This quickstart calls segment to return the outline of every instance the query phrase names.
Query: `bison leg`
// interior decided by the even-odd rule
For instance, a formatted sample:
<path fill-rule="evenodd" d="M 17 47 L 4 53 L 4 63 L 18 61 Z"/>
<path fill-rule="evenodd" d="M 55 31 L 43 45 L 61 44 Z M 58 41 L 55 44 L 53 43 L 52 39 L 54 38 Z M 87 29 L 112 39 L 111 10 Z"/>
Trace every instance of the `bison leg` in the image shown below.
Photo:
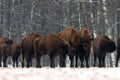
<path fill-rule="evenodd" d="M 0 52 L 0 67 L 2 67 L 1 61 L 2 63 L 2 56 Z"/>
<path fill-rule="evenodd" d="M 74 67 L 73 61 L 74 55 L 71 55 L 69 56 L 70 60 L 71 64 L 70 62 L 70 67 Z"/>
<path fill-rule="evenodd" d="M 54 57 L 55 58 L 53 55 L 50 55 L 50 67 L 53 68 L 55 67 Z"/>
<path fill-rule="evenodd" d="M 3 57 L 3 66 L 6 67 L 7 67 L 6 63 L 7 57 L 5 54 Z"/>
<path fill-rule="evenodd" d="M 94 68 L 96 66 L 96 62 L 97 58 L 96 54 L 94 54 L 94 66 L 93 64 Z"/>
<path fill-rule="evenodd" d="M 89 55 L 87 55 L 86 57 L 85 55 L 86 66 L 88 69 L 89 65 Z"/>
<path fill-rule="evenodd" d="M 105 67 L 105 57 L 104 55 L 101 61 L 102 61 L 102 67 Z"/>
<path fill-rule="evenodd" d="M 12 57 L 13 67 L 15 67 L 15 59 L 16 58 Z"/>
<path fill-rule="evenodd" d="M 60 67 L 65 67 L 65 64 L 66 56 L 60 56 Z"/>
<path fill-rule="evenodd" d="M 16 67 L 18 67 L 18 58 L 15 58 Z"/>
<path fill-rule="evenodd" d="M 83 64 L 84 60 L 84 57 L 82 56 L 80 56 L 81 67 L 83 68 L 84 66 L 84 62 Z"/>
<path fill-rule="evenodd" d="M 24 61 L 25 55 L 26 54 L 22 53 L 22 67 L 24 67 Z"/>
<path fill-rule="evenodd" d="M 32 67 L 32 56 L 29 54 L 26 58 L 27 64 L 27 68 Z"/>
<path fill-rule="evenodd" d="M 119 56 L 117 52 L 116 64 L 116 67 L 118 67 L 118 63 L 120 55 Z"/>
<path fill-rule="evenodd" d="M 28 59 L 26 60 L 27 64 L 27 68 L 31 67 L 29 65 L 29 60 Z"/>
<path fill-rule="evenodd" d="M 102 53 L 98 58 L 99 58 L 99 67 L 105 67 L 105 59 L 106 53 Z"/>
<path fill-rule="evenodd" d="M 76 55 L 76 62 L 75 67 L 78 67 L 78 52 Z"/>
<path fill-rule="evenodd" d="M 36 67 L 41 68 L 40 62 L 41 54 L 37 54 L 37 56 L 36 60 L 37 64 Z"/>
<path fill-rule="evenodd" d="M 31 53 L 27 52 L 26 60 L 27 62 L 27 68 L 32 67 L 32 53 L 30 52 Z"/>
<path fill-rule="evenodd" d="M 99 63 L 99 67 L 102 67 L 102 58 L 100 57 L 98 57 Z"/>
<path fill-rule="evenodd" d="M 114 66 L 118 67 L 118 59 L 116 59 L 116 65 Z"/>

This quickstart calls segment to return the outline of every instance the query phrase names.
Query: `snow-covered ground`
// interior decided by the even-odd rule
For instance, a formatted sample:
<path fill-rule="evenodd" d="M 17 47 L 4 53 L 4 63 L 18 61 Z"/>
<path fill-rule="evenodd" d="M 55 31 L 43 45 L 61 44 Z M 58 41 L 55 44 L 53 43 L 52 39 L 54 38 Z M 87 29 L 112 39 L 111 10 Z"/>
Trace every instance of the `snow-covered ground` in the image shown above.
<path fill-rule="evenodd" d="M 120 80 L 120 68 L 51 68 L 47 67 L 41 68 L 14 68 L 10 67 L 8 68 L 0 68 L 0 80 Z"/>

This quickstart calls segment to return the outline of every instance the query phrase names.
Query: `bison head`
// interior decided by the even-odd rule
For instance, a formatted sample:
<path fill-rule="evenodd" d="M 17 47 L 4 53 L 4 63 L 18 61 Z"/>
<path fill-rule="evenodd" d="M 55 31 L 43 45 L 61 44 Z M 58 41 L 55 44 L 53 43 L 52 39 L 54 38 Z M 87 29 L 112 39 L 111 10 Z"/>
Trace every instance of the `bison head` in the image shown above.
<path fill-rule="evenodd" d="M 92 42 L 93 38 L 83 39 L 81 37 L 81 44 L 84 50 L 86 50 L 90 49 L 91 45 L 91 40 Z"/>
<path fill-rule="evenodd" d="M 6 39 L 6 44 L 12 44 L 13 42 L 13 40 L 9 39 L 7 41 Z"/>
<path fill-rule="evenodd" d="M 116 46 L 114 41 L 111 41 L 108 45 L 108 52 L 114 52 L 112 51 L 116 50 Z"/>
<path fill-rule="evenodd" d="M 83 45 L 84 50 L 86 50 L 90 49 L 91 45 L 91 41 L 94 39 L 91 37 L 91 35 L 88 29 L 87 28 L 83 28 L 81 31 L 80 33 L 79 31 L 80 40 L 82 47 Z M 94 37 L 94 36 L 93 35 L 93 37 Z"/>
<path fill-rule="evenodd" d="M 99 38 L 99 42 L 101 50 L 101 51 L 110 52 L 114 52 L 112 51 L 116 50 L 116 46 L 114 41 L 108 37 L 103 35 L 104 36 L 100 36 Z"/>
<path fill-rule="evenodd" d="M 0 38 L 0 44 L 4 44 L 4 43 L 8 44 L 12 44 L 13 42 L 13 40 L 7 37 L 4 37 Z"/>

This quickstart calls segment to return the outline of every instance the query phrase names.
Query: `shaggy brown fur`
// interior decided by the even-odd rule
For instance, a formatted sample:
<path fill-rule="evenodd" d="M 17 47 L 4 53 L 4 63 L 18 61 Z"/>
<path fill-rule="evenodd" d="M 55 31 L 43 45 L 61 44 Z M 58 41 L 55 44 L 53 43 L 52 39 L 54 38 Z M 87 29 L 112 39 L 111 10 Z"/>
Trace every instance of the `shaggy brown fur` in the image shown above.
<path fill-rule="evenodd" d="M 2 54 L 2 50 L 3 52 L 2 48 L 3 44 L 6 45 L 11 45 L 13 42 L 13 40 L 7 37 L 1 37 L 0 40 L 0 66 L 2 66 L 1 63 L 3 55 Z M 6 66 L 5 64 L 4 66 Z M 4 61 L 4 60 L 3 59 L 3 61 Z"/>
<path fill-rule="evenodd" d="M 3 58 L 3 63 L 4 67 L 7 67 L 6 61 L 8 56 L 11 56 L 12 58 L 13 63 L 13 67 L 15 67 L 15 63 L 17 68 L 18 66 L 18 57 L 20 56 L 21 52 L 21 44 L 19 43 L 12 43 L 11 45 L 7 44 L 3 44 L 1 47 Z"/>
<path fill-rule="evenodd" d="M 26 58 L 27 66 L 28 67 L 32 66 L 32 58 L 35 54 L 34 53 L 34 47 L 33 43 L 36 38 L 41 37 L 41 35 L 36 33 L 31 33 L 31 34 L 27 36 L 22 39 L 22 67 L 24 67 L 24 58 Z"/>
<path fill-rule="evenodd" d="M 51 61 L 50 65 L 51 67 L 55 67 L 54 60 L 55 56 L 58 55 L 60 56 L 60 65 L 61 67 L 65 67 L 65 62 L 66 54 L 68 54 L 68 46 L 66 42 L 56 35 L 52 34 L 48 34 L 48 35 L 44 37 L 40 37 L 35 40 L 35 43 L 34 41 L 36 48 L 35 46 L 37 57 L 37 65 L 35 66 L 40 67 L 41 67 L 40 64 L 40 57 L 43 55 L 49 55 L 50 57 L 50 61 Z"/>
<path fill-rule="evenodd" d="M 59 36 L 63 39 L 68 42 L 70 46 L 70 50 L 68 54 L 69 57 L 71 62 L 70 66 L 73 67 L 73 61 L 74 55 L 77 55 L 75 54 L 80 53 L 80 46 L 81 48 L 80 43 L 81 45 L 80 41 L 80 37 L 77 31 L 72 27 L 70 27 L 66 28 L 63 32 L 61 32 L 57 35 Z"/>
<path fill-rule="evenodd" d="M 77 58 L 79 57 L 77 57 L 79 54 L 79 56 L 81 63 L 81 67 L 84 67 L 84 62 L 83 64 L 85 58 L 86 63 L 86 67 L 89 67 L 89 58 L 90 54 L 91 42 L 93 39 L 90 35 L 90 32 L 85 28 L 83 28 L 79 34 L 80 36 L 81 44 L 83 48 L 82 52 L 78 54 L 76 55 L 76 61 L 77 63 Z"/>
<path fill-rule="evenodd" d="M 116 67 L 118 67 L 118 63 L 120 56 L 120 35 L 117 39 L 117 49 L 116 62 Z"/>
<path fill-rule="evenodd" d="M 104 35 L 99 35 L 101 36 L 96 37 L 93 42 L 93 46 L 94 58 L 94 66 L 96 66 L 96 58 L 98 58 L 99 63 L 99 67 L 105 67 L 105 61 L 106 53 L 110 52 L 114 52 L 112 51 L 116 50 L 116 46 L 114 41 L 108 37 Z"/>

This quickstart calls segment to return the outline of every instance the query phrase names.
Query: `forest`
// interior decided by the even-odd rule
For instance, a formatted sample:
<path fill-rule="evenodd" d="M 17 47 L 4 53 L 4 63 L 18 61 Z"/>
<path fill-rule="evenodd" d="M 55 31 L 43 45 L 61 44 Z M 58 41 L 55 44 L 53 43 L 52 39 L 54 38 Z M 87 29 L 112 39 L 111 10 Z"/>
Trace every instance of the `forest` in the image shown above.
<path fill-rule="evenodd" d="M 0 37 L 7 36 L 17 42 L 20 42 L 23 37 L 30 34 L 30 33 L 35 32 L 45 35 L 51 33 L 57 33 L 64 30 L 68 25 L 70 25 L 74 27 L 77 31 L 79 31 L 84 27 L 89 29 L 91 33 L 91 35 L 97 36 L 98 35 L 103 34 L 108 36 L 116 41 L 120 33 L 120 0 L 0 0 Z"/>

